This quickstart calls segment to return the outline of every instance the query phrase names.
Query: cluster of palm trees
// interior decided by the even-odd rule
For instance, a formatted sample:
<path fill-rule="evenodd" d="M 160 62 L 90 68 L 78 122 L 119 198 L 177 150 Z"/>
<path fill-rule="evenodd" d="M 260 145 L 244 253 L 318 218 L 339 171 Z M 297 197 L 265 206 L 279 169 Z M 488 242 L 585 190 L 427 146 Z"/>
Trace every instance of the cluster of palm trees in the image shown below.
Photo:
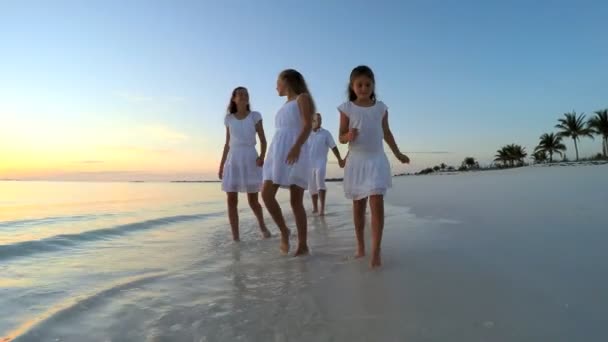
<path fill-rule="evenodd" d="M 521 166 L 524 165 L 524 160 L 527 156 L 527 151 L 526 153 L 525 148 L 520 145 L 514 144 L 510 144 L 505 146 L 498 150 L 494 160 L 496 162 L 503 163 L 502 166 L 507 167 Z"/>
<path fill-rule="evenodd" d="M 564 117 L 558 119 L 558 123 L 555 127 L 560 130 L 556 133 L 546 133 L 540 136 L 540 140 L 533 155 L 535 161 L 540 162 L 546 161 L 548 156 L 549 162 L 553 162 L 553 155 L 556 154 L 561 157 L 566 149 L 566 147 L 562 142 L 562 138 L 571 138 L 574 143 L 576 158 L 577 162 L 579 158 L 578 143 L 581 138 L 587 137 L 593 139 L 595 134 L 602 137 L 602 157 L 608 158 L 608 109 L 604 109 L 595 112 L 595 116 L 586 121 L 584 113 L 578 114 L 574 111 L 564 114 Z"/>
<path fill-rule="evenodd" d="M 444 163 L 442 163 L 431 168 L 431 167 L 421 170 L 416 174 L 424 175 L 436 172 L 443 171 L 464 171 L 480 169 L 481 168 L 478 161 L 473 157 L 466 157 L 462 162 L 460 167 L 457 169 L 453 166 L 449 166 Z"/>
<path fill-rule="evenodd" d="M 577 162 L 579 158 L 578 144 L 581 138 L 587 137 L 594 139 L 594 136 L 600 136 L 602 140 L 602 158 L 608 159 L 608 108 L 594 112 L 595 115 L 587 120 L 585 120 L 585 113 L 578 114 L 574 111 L 569 113 L 565 113 L 563 117 L 558 119 L 558 123 L 555 127 L 559 132 L 544 133 L 540 136 L 539 142 L 531 156 L 537 163 L 549 161 L 551 163 L 554 159 L 554 154 L 564 158 L 564 153 L 567 149 L 563 142 L 563 138 L 571 138 L 574 143 Z M 496 152 L 494 161 L 498 167 L 508 167 L 523 166 L 525 158 L 529 155 L 523 146 L 516 144 L 510 144 L 504 146 Z M 472 157 L 466 157 L 458 169 L 460 171 L 466 171 L 480 168 L 478 161 Z M 421 171 L 417 174 L 427 174 L 445 170 L 452 171 L 456 169 L 443 163 L 432 168 L 428 168 Z"/>

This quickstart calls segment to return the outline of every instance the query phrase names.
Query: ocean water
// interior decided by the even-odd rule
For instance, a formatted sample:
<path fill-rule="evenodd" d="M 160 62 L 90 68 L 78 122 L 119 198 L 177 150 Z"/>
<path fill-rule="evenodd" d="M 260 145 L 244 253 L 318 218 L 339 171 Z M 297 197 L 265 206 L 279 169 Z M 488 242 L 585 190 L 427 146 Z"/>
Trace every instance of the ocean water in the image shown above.
<path fill-rule="evenodd" d="M 329 276 L 333 267 L 349 262 L 354 241 L 351 233 L 350 206 L 341 196 L 341 189 L 332 184 L 327 218 L 310 217 L 310 236 L 314 257 L 306 258 L 282 257 L 278 251 L 278 231 L 267 216 L 267 223 L 276 236 L 268 240 L 261 239 L 256 222 L 248 207 L 246 197 L 240 198 L 241 244 L 231 242 L 225 207 L 225 195 L 219 189 L 219 184 L 165 183 L 0 182 L 0 337 L 22 341 L 189 341 L 270 340 L 299 336 L 302 326 L 288 318 L 298 309 L 277 303 L 277 299 L 297 296 L 299 289 Z M 295 230 L 289 206 L 284 206 L 285 217 Z M 281 202 L 289 203 L 285 193 L 280 193 Z M 281 328 L 274 327 L 277 319 L 284 321 Z M 327 248 L 332 234 L 334 246 Z M 307 315 L 318 315 L 312 310 Z"/>
<path fill-rule="evenodd" d="M 532 168 L 454 175 L 395 178 L 386 201 L 386 227 L 383 246 L 383 269 L 370 271 L 367 259 L 355 261 L 351 206 L 342 196 L 340 183 L 330 183 L 326 218 L 309 215 L 311 257 L 298 258 L 279 255 L 276 227 L 266 214 L 267 223 L 275 238 L 263 240 L 244 196 L 240 198 L 241 243 L 232 243 L 220 184 L 162 183 L 0 182 L 0 341 L 452 341 L 606 341 L 608 294 L 607 232 L 608 166 Z M 279 195 L 288 224 L 295 230 L 286 192 Z"/>

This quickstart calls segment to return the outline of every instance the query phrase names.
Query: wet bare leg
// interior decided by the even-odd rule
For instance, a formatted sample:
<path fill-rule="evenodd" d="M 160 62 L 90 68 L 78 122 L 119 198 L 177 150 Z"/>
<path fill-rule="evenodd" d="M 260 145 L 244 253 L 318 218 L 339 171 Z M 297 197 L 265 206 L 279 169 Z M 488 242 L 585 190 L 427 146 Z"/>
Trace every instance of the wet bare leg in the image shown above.
<path fill-rule="evenodd" d="M 228 215 L 232 233 L 233 240 L 237 242 L 240 241 L 239 230 L 238 204 L 238 193 L 234 192 L 228 192 L 227 197 Z"/>
<path fill-rule="evenodd" d="M 370 267 L 375 268 L 380 267 L 382 263 L 381 260 L 381 246 L 384 224 L 384 201 L 382 195 L 375 195 L 370 197 L 370 208 L 371 214 L 372 236 L 372 257 L 370 263 Z"/>
<path fill-rule="evenodd" d="M 319 216 L 324 216 L 325 214 L 325 206 L 326 194 L 326 190 L 320 190 L 319 193 L 320 203 L 320 207 Z"/>
<path fill-rule="evenodd" d="M 317 194 L 312 194 L 314 195 L 311 195 L 312 199 L 313 211 L 311 212 L 315 213 L 318 213 L 318 201 L 319 195 Z"/>
<path fill-rule="evenodd" d="M 263 236 L 265 238 L 271 238 L 271 233 L 267 228 L 265 224 L 262 207 L 259 202 L 258 197 L 258 193 L 248 193 L 248 201 L 251 208 L 257 220 Z"/>
<path fill-rule="evenodd" d="M 365 256 L 365 244 L 364 237 L 365 219 L 365 215 L 367 203 L 367 198 L 359 200 L 353 200 L 353 218 L 355 227 L 355 231 L 357 243 L 357 251 L 355 255 L 356 258 L 360 258 Z"/>
<path fill-rule="evenodd" d="M 298 246 L 294 256 L 305 255 L 309 253 L 309 249 L 307 243 L 307 218 L 305 209 L 303 203 L 304 193 L 304 189 L 294 185 L 292 185 L 290 189 L 290 199 L 293 212 L 296 223 L 298 236 Z"/>
<path fill-rule="evenodd" d="M 280 185 L 273 184 L 272 181 L 265 181 L 263 186 L 262 193 L 262 197 L 265 204 L 267 210 L 279 228 L 281 233 L 281 240 L 280 249 L 284 254 L 288 253 L 289 249 L 289 240 L 290 232 L 286 225 L 282 212 L 281 208 L 276 198 L 276 194 Z"/>

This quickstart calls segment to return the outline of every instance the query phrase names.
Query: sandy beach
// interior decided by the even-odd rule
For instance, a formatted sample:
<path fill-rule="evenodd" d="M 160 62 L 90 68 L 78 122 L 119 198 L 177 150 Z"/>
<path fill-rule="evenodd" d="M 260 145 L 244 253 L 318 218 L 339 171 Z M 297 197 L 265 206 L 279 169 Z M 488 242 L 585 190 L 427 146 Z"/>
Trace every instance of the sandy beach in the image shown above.
<path fill-rule="evenodd" d="M 131 194 L 129 216 L 113 207 L 111 219 L 99 212 L 92 216 L 81 214 L 65 219 L 74 230 L 58 239 L 58 230 L 70 226 L 50 221 L 26 224 L 3 216 L 3 240 L 0 249 L 0 336 L 15 341 L 443 341 L 604 341 L 608 280 L 605 213 L 608 196 L 607 166 L 584 166 L 580 167 L 530 168 L 444 176 L 397 177 L 387 198 L 386 225 L 383 248 L 383 269 L 370 271 L 367 260 L 355 260 L 350 204 L 342 198 L 340 182 L 330 184 L 327 215 L 324 219 L 310 215 L 312 255 L 304 258 L 282 257 L 278 252 L 278 239 L 261 240 L 248 208 L 241 208 L 242 243 L 231 243 L 221 194 L 216 184 L 122 184 Z M 36 243 L 20 241 L 15 229 L 42 229 L 51 224 L 46 238 Z M 169 202 L 143 199 L 155 187 L 152 198 L 163 193 Z M 14 245 L 29 247 L 28 252 L 16 253 Z M 92 224 L 98 226 L 93 233 L 84 231 Z M 114 222 L 114 229 L 99 230 Z M 207 200 L 201 202 L 199 194 L 206 193 Z M 4 209 L 19 204 L 3 203 Z"/>

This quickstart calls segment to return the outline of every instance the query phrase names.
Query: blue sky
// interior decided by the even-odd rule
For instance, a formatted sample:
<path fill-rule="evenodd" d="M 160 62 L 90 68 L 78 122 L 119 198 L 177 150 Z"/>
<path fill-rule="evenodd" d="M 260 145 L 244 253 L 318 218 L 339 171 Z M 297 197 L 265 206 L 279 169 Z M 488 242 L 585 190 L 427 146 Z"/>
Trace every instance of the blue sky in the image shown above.
<path fill-rule="evenodd" d="M 412 166 L 401 166 L 391 157 L 395 172 L 414 171 L 443 162 L 456 165 L 468 154 L 489 163 L 498 147 L 516 142 L 532 150 L 541 134 L 552 131 L 557 119 L 566 111 L 591 112 L 608 107 L 608 24 L 608 3 L 604 1 L 320 1 L 0 1 L 0 43 L 2 54 L 0 69 L 0 153 L 5 161 L 0 167 L 0 178 L 105 179 L 135 179 L 214 178 L 224 141 L 223 115 L 231 90 L 240 84 L 249 88 L 253 107 L 262 113 L 269 140 L 273 133 L 273 116 L 283 101 L 275 92 L 276 75 L 284 68 L 296 68 L 305 75 L 327 129 L 336 135 L 338 120 L 336 108 L 344 99 L 350 69 L 362 63 L 371 66 L 376 73 L 378 97 L 389 106 L 391 125 L 402 150 L 410 152 L 448 151 L 444 154 L 411 153 Z M 581 142 L 581 155 L 600 152 L 600 141 L 586 139 Z M 329 176 L 341 174 L 332 165 Z"/>

